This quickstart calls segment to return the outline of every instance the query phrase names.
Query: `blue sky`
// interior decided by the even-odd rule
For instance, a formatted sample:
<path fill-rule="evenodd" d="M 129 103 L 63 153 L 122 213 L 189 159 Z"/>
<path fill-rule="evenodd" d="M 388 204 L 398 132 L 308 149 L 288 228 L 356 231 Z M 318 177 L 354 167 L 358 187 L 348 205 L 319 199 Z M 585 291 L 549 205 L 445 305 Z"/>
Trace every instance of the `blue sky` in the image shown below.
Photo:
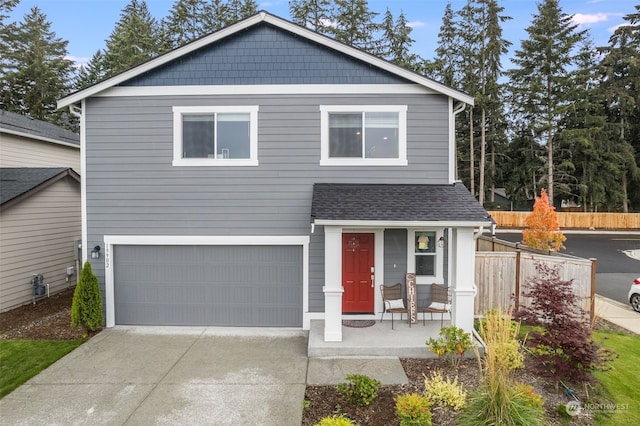
<path fill-rule="evenodd" d="M 39 7 L 46 15 L 58 37 L 69 41 L 68 49 L 70 58 L 78 62 L 85 62 L 99 49 L 104 48 L 105 42 L 119 19 L 121 11 L 130 0 L 22 0 L 10 16 L 14 20 L 20 20 L 34 6 Z M 369 0 L 369 7 L 382 15 L 388 7 L 396 17 L 403 10 L 413 28 L 412 37 L 416 40 L 413 51 L 426 58 L 432 58 L 437 41 L 437 36 L 447 0 Z M 576 23 L 580 24 L 581 29 L 588 28 L 596 46 L 606 45 L 609 38 L 615 28 L 624 22 L 622 17 L 635 11 L 634 6 L 639 0 L 560 0 L 560 5 L 565 13 L 573 15 Z M 537 2 L 533 0 L 502 0 L 501 4 L 505 9 L 504 14 L 514 18 L 503 25 L 503 35 L 512 42 L 511 52 L 520 47 L 520 40 L 528 38 L 525 30 L 530 24 L 532 15 L 537 13 Z M 260 8 L 278 16 L 289 19 L 287 0 L 268 0 L 262 2 L 258 1 Z M 157 20 L 167 15 L 176 0 L 146 0 L 151 12 Z M 459 10 L 467 0 L 451 0 L 453 10 Z M 502 65 L 508 69 L 511 63 L 505 58 Z"/>

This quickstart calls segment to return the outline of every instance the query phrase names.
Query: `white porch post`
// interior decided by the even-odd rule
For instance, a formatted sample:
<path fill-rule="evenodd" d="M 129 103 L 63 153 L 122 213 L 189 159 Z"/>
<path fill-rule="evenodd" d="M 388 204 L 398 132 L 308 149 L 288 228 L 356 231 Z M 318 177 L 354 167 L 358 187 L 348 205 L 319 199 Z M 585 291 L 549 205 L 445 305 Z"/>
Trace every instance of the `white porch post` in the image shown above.
<path fill-rule="evenodd" d="M 325 296 L 325 321 L 324 340 L 327 342 L 342 342 L 342 296 L 343 292 L 342 281 L 342 227 L 324 226 L 325 240 L 325 248 L 324 252 L 325 262 L 325 286 L 322 288 Z"/>
<path fill-rule="evenodd" d="M 474 318 L 474 302 L 476 292 L 474 284 L 475 276 L 475 247 L 473 235 L 473 228 L 453 228 L 451 241 L 452 245 L 452 260 L 454 263 L 452 281 L 453 288 L 452 297 L 452 324 L 468 333 L 472 333 Z"/>

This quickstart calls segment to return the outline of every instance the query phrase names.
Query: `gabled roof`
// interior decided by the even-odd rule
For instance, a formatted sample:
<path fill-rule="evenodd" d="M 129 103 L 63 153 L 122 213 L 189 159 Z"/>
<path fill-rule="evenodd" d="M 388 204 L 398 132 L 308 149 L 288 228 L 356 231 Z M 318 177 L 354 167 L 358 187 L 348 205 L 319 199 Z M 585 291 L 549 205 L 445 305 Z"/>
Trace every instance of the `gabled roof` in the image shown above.
<path fill-rule="evenodd" d="M 264 22 L 329 48 L 333 49 L 353 58 L 362 61 L 429 89 L 470 105 L 474 102 L 473 97 L 421 75 L 398 66 L 392 63 L 323 35 L 310 30 L 263 11 L 252 16 L 162 55 L 112 77 L 106 80 L 72 94 L 58 101 L 58 108 L 76 104 L 83 100 L 140 75 L 191 53 L 195 51 L 246 29 Z"/>
<path fill-rule="evenodd" d="M 79 135 L 61 127 L 50 123 L 19 114 L 3 110 L 0 110 L 0 133 L 5 133 L 39 140 L 68 146 L 80 149 L 80 139 Z"/>
<path fill-rule="evenodd" d="M 3 210 L 42 190 L 56 182 L 68 176 L 80 183 L 80 176 L 70 168 L 0 168 L 0 210 Z"/>
<path fill-rule="evenodd" d="M 318 224 L 337 224 L 354 225 L 358 222 L 380 222 L 390 224 L 396 223 L 405 226 L 412 224 L 418 225 L 428 223 L 444 226 L 482 226 L 491 224 L 491 218 L 488 213 L 476 200 L 461 182 L 449 185 L 405 184 L 335 184 L 319 183 L 314 185 L 311 213 L 312 222 Z"/>

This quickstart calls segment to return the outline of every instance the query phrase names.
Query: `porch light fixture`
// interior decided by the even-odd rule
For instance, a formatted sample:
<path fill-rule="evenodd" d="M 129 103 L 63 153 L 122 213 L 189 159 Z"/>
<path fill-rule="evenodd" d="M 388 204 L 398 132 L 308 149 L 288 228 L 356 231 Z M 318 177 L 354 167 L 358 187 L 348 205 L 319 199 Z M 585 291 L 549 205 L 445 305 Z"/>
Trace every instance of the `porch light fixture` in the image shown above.
<path fill-rule="evenodd" d="M 445 239 L 444 236 L 442 236 L 438 239 L 437 244 L 437 245 L 439 248 L 443 248 L 445 243 Z"/>
<path fill-rule="evenodd" d="M 99 245 L 96 245 L 92 251 L 91 252 L 91 258 L 94 259 L 99 259 L 100 255 L 100 251 L 101 249 Z"/>

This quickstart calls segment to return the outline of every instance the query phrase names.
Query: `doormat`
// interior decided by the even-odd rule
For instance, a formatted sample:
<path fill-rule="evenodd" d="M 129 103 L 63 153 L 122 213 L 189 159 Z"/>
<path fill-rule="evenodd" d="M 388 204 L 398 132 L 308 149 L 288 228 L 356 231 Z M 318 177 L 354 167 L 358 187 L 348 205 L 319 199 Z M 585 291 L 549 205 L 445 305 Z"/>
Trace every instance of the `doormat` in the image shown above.
<path fill-rule="evenodd" d="M 373 326 L 377 322 L 374 320 L 343 320 L 342 323 L 343 326 L 355 328 L 364 328 Z"/>

